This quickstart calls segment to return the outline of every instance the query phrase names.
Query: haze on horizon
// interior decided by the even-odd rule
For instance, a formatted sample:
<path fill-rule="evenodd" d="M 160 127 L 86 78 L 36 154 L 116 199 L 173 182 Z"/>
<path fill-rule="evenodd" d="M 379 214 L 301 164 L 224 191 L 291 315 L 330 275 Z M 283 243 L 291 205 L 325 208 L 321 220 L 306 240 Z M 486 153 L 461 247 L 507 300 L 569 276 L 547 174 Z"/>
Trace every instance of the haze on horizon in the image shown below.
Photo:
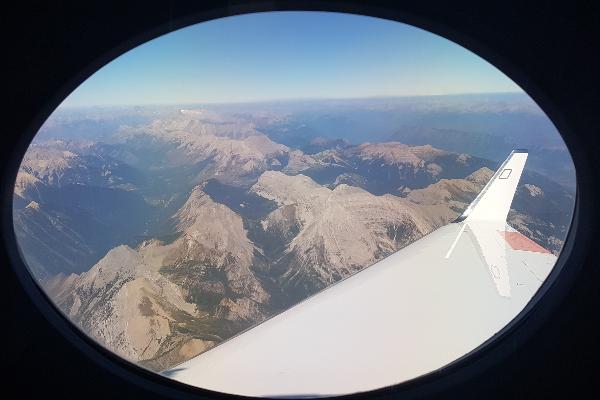
<path fill-rule="evenodd" d="M 231 103 L 315 99 L 341 99 L 514 92 L 522 92 L 521 88 L 488 62 L 462 47 L 442 37 L 403 23 L 370 17 L 328 12 L 267 12 L 222 18 L 198 24 L 169 33 L 135 48 L 110 62 L 90 77 L 65 99 L 61 107 Z"/>

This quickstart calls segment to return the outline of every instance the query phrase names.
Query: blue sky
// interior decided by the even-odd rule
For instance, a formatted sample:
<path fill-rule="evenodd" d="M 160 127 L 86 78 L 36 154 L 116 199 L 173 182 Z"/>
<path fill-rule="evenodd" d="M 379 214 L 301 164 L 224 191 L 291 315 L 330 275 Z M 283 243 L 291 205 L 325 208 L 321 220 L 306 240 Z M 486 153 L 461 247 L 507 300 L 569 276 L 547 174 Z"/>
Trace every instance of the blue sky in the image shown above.
<path fill-rule="evenodd" d="M 426 95 L 521 91 L 518 86 L 494 67 L 466 49 L 434 34 L 397 22 L 355 15 L 317 12 L 271 12 L 229 17 L 195 25 L 157 38 L 130 51 L 103 67 L 80 86 L 64 101 L 63 106 L 247 102 L 282 99 L 321 98 L 349 98 L 383 96 Z"/>

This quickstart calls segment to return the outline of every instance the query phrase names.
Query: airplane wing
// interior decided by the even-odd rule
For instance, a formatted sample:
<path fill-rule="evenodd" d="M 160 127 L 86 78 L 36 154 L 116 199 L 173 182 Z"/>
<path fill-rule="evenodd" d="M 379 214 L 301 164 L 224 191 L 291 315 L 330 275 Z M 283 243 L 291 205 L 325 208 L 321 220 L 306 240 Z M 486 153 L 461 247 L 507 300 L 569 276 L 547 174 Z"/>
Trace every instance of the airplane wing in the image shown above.
<path fill-rule="evenodd" d="M 475 349 L 508 324 L 527 304 L 555 264 L 556 257 L 506 224 L 506 219 L 528 152 L 515 149 L 475 200 L 455 222 L 441 228 L 368 268 L 324 290 L 281 313 L 202 354 L 163 373 L 178 381 L 211 390 L 241 395 L 279 397 L 314 397 L 362 392 L 396 384 L 439 369 Z"/>
<path fill-rule="evenodd" d="M 468 232 L 484 263 L 488 268 L 498 291 L 501 296 L 510 297 L 510 286 L 506 254 L 509 238 L 513 237 L 515 230 L 506 223 L 511 204 L 528 155 L 526 150 L 514 150 L 498 169 L 476 198 L 455 222 L 462 225 L 455 241 L 456 242 L 465 229 Z M 445 258 L 450 258 L 452 250 L 449 250 Z M 530 241 L 532 249 L 536 246 L 535 242 Z"/>

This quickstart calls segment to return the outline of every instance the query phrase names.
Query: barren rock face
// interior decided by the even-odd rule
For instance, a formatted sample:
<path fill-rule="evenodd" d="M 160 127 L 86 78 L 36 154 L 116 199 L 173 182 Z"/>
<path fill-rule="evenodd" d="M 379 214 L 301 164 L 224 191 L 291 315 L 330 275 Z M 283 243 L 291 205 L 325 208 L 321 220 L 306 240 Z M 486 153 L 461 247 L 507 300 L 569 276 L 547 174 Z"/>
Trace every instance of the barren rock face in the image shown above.
<path fill-rule="evenodd" d="M 164 120 L 156 120 L 148 125 L 123 129 L 117 138 L 124 142 L 134 142 L 141 139 L 149 139 L 174 145 L 176 149 L 170 157 L 176 158 L 177 162 L 187 165 L 206 163 L 198 172 L 197 181 L 214 178 L 226 183 L 240 184 L 252 181 L 264 171 L 281 162 L 277 159 L 287 155 L 289 151 L 288 147 L 274 142 L 266 136 L 255 129 L 254 125 L 241 121 L 228 119 L 224 120 L 214 113 L 190 110 L 182 110 L 181 114 L 176 118 Z"/>
<path fill-rule="evenodd" d="M 430 161 L 435 157 L 446 153 L 431 146 L 410 146 L 397 142 L 385 142 L 387 143 L 363 144 L 349 151 L 353 154 L 364 159 L 382 159 L 388 164 L 410 164 L 415 167 L 421 166 L 426 161 Z"/>
<path fill-rule="evenodd" d="M 94 143 L 75 143 L 63 141 L 51 141 L 30 146 L 23 159 L 17 181 L 17 195 L 23 195 L 23 189 L 25 185 L 38 184 L 42 183 L 48 185 L 60 187 L 72 184 L 84 184 L 105 187 L 117 187 L 131 189 L 138 183 L 129 166 L 119 160 L 109 157 L 100 155 L 96 152 Z"/>
<path fill-rule="evenodd" d="M 276 202 L 280 207 L 268 215 L 262 222 L 262 227 L 288 240 L 285 250 L 273 267 L 279 271 L 281 280 L 285 286 L 297 287 L 299 292 L 314 292 L 370 265 L 414 241 L 438 227 L 457 217 L 460 207 L 464 208 L 482 186 L 466 180 L 442 181 L 425 189 L 413 192 L 405 199 L 390 195 L 376 196 L 362 189 L 342 184 L 332 190 L 325 188 L 303 175 L 289 176 L 279 172 L 270 171 L 263 174 L 251 190 L 259 195 Z M 286 234 L 296 226 L 299 232 L 292 237 Z M 458 209 L 453 211 L 449 205 Z"/>
<path fill-rule="evenodd" d="M 197 317 L 196 307 L 185 300 L 183 290 L 144 263 L 144 256 L 137 251 L 126 246 L 121 246 L 112 250 L 88 272 L 64 281 L 62 286 L 56 284 L 52 290 L 60 307 L 90 334 L 102 344 L 126 358 L 135 361 L 152 357 L 158 350 L 160 343 L 172 333 L 170 322 L 174 320 L 173 310 L 178 310 L 192 318 Z"/>
<path fill-rule="evenodd" d="M 542 190 L 542 189 L 535 185 L 530 184 L 527 184 L 523 185 L 525 189 L 527 189 L 531 197 L 540 197 L 544 195 L 544 193 Z"/>
<path fill-rule="evenodd" d="M 197 336 L 182 333 L 187 325 L 208 325 L 203 334 L 213 343 L 229 336 L 232 332 L 215 324 L 214 318 L 235 321 L 257 321 L 265 316 L 260 304 L 268 302 L 269 296 L 250 270 L 253 248 L 247 237 L 240 217 L 223 205 L 215 203 L 197 187 L 182 208 L 174 216 L 181 234 L 178 239 L 168 245 L 154 240 L 144 243 L 136 250 L 124 245 L 113 249 L 88 272 L 53 281 L 49 286 L 60 307 L 91 335 L 107 347 L 128 359 L 137 361 L 153 359 L 162 352 L 164 342 L 188 343 Z M 205 349 L 213 345 L 199 346 L 197 341 L 179 350 L 180 354 L 188 355 L 194 349 Z M 214 304 L 207 300 L 212 295 Z"/>

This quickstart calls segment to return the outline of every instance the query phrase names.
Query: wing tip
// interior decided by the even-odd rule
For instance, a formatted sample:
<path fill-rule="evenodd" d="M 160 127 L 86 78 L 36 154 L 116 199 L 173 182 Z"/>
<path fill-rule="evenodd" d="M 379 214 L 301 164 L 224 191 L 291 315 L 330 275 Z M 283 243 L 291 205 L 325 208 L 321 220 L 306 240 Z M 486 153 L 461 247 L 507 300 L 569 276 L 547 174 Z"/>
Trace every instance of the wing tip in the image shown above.
<path fill-rule="evenodd" d="M 510 153 L 524 153 L 528 154 L 529 153 L 528 149 L 515 149 Z"/>
<path fill-rule="evenodd" d="M 461 215 L 456 218 L 452 223 L 459 223 L 465 221 L 478 203 L 489 187 L 492 185 L 496 178 L 507 164 L 508 164 L 514 154 L 525 154 L 526 158 L 529 152 L 528 149 L 517 148 L 512 150 L 508 156 L 500 166 L 478 195 L 464 211 Z M 519 174 L 519 178 L 520 178 L 522 171 Z"/>

